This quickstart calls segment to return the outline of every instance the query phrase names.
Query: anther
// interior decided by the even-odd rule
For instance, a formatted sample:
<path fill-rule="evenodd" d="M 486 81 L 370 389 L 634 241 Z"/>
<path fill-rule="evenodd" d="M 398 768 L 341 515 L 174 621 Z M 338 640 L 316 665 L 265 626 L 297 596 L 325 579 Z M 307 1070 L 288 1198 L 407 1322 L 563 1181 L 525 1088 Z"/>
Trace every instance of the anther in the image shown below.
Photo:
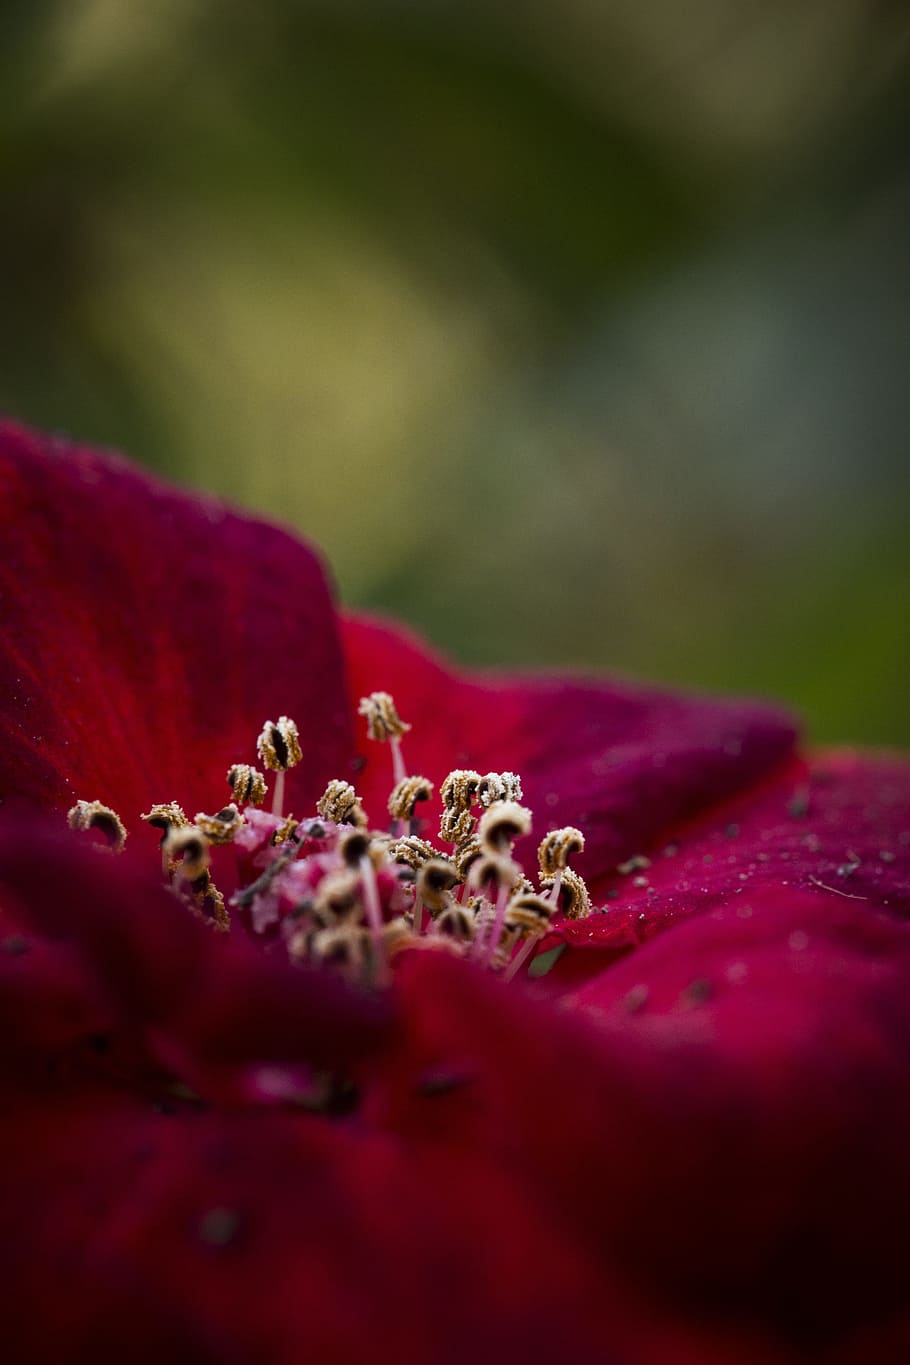
<path fill-rule="evenodd" d="M 447 810 L 462 811 L 469 810 L 477 798 L 478 789 L 481 781 L 481 775 L 475 771 L 458 769 L 450 772 L 445 779 L 440 789 L 440 795 L 444 806 Z"/>
<path fill-rule="evenodd" d="M 517 774 L 509 771 L 501 773 L 490 772 L 481 777 L 477 786 L 476 798 L 481 805 L 486 808 L 498 801 L 521 802 L 523 798 L 521 779 Z"/>
<path fill-rule="evenodd" d="M 230 786 L 234 802 L 238 805 L 249 804 L 259 807 L 265 799 L 266 791 L 266 783 L 263 774 L 250 765 L 239 763 L 231 766 L 227 773 L 227 780 Z"/>
<path fill-rule="evenodd" d="M 209 841 L 203 832 L 191 824 L 184 827 L 171 829 L 167 834 L 163 847 L 173 871 L 189 882 L 195 882 L 208 868 L 210 860 Z"/>
<path fill-rule="evenodd" d="M 446 909 L 442 911 L 435 921 L 434 930 L 438 935 L 462 944 L 471 942 L 474 936 L 474 920 L 468 908 L 453 900 Z"/>
<path fill-rule="evenodd" d="M 347 867 L 358 868 L 364 859 L 370 857 L 372 840 L 370 834 L 365 829 L 353 828 L 341 835 L 338 844 L 338 851 Z"/>
<path fill-rule="evenodd" d="M 359 827 L 366 827 L 367 820 L 354 787 L 349 783 L 336 778 L 329 782 L 323 795 L 317 804 L 317 811 L 323 819 L 339 824 L 349 824 Z"/>
<path fill-rule="evenodd" d="M 276 724 L 270 720 L 266 722 L 257 741 L 257 751 L 261 762 L 269 769 L 277 773 L 273 795 L 273 814 L 282 815 L 284 791 L 284 773 L 302 760 L 302 753 L 296 724 L 288 716 L 281 716 Z"/>
<path fill-rule="evenodd" d="M 389 797 L 388 808 L 390 815 L 397 820 L 411 822 L 415 817 L 415 808 L 418 803 L 429 800 L 433 791 L 433 785 L 425 778 L 418 776 L 410 776 L 397 783 Z"/>
<path fill-rule="evenodd" d="M 414 933 L 421 934 L 423 927 L 423 914 L 424 906 L 429 912 L 434 919 L 452 903 L 452 889 L 459 883 L 459 877 L 452 863 L 439 857 L 424 863 L 417 872 L 413 910 Z"/>
<path fill-rule="evenodd" d="M 313 903 L 314 917 L 328 926 L 336 921 L 352 919 L 359 921 L 363 910 L 360 880 L 356 872 L 348 870 L 327 873 L 320 883 Z"/>
<path fill-rule="evenodd" d="M 162 840 L 166 837 L 169 831 L 174 828 L 183 828 L 191 824 L 180 805 L 175 802 L 154 804 L 149 811 L 140 817 L 153 827 L 162 830 Z"/>
<path fill-rule="evenodd" d="M 505 927 L 519 939 L 524 939 L 522 947 L 505 969 L 504 980 L 511 980 L 529 958 L 545 934 L 555 909 L 551 899 L 541 895 L 524 892 L 513 898 L 506 910 Z"/>
<path fill-rule="evenodd" d="M 484 854 L 484 850 L 478 837 L 473 836 L 460 844 L 453 856 L 453 862 L 461 879 L 466 880 L 475 861 Z"/>
<path fill-rule="evenodd" d="M 98 830 L 106 839 L 111 851 L 118 852 L 122 851 L 127 837 L 127 831 L 120 818 L 114 810 L 97 800 L 89 801 L 80 800 L 67 812 L 67 820 L 70 828 L 76 831 Z"/>
<path fill-rule="evenodd" d="M 406 835 L 392 841 L 389 845 L 387 851 L 388 857 L 392 862 L 404 865 L 416 872 L 427 862 L 439 858 L 439 852 L 430 842 L 415 835 Z"/>
<path fill-rule="evenodd" d="M 529 810 L 515 802 L 509 801 L 497 801 L 487 809 L 480 821 L 478 833 L 481 842 L 485 849 L 491 852 L 507 853 L 516 839 L 530 832 L 532 818 Z"/>
<path fill-rule="evenodd" d="M 309 945 L 309 954 L 313 959 L 326 965 L 335 967 L 355 977 L 360 976 L 366 964 L 368 937 L 362 929 L 354 925 L 345 925 L 318 931 L 311 939 Z"/>
<path fill-rule="evenodd" d="M 556 884 L 556 879 L 560 878 L 557 909 L 568 918 L 573 919 L 585 918 L 592 913 L 592 906 L 587 886 L 579 874 L 568 867 L 557 872 L 554 877 L 541 877 L 540 882 L 541 889 L 550 891 L 552 900 L 552 892 Z"/>
<path fill-rule="evenodd" d="M 477 822 L 470 809 L 450 809 L 446 808 L 443 812 L 440 823 L 439 836 L 445 842 L 457 845 L 461 845 L 470 840 L 476 828 Z"/>
<path fill-rule="evenodd" d="M 546 877 L 554 877 L 558 871 L 565 870 L 568 865 L 570 857 L 583 851 L 585 844 L 584 834 L 575 827 L 568 826 L 548 833 L 540 843 L 538 851 L 539 864 L 542 875 Z"/>
<path fill-rule="evenodd" d="M 399 785 L 407 776 L 401 749 L 401 737 L 412 727 L 399 717 L 392 696 L 385 691 L 378 691 L 361 698 L 357 713 L 366 717 L 368 736 L 371 740 L 380 742 L 389 741 L 392 753 L 394 782 Z"/>
<path fill-rule="evenodd" d="M 231 803 L 215 814 L 196 813 L 194 822 L 210 842 L 217 845 L 223 845 L 231 842 L 243 823 L 243 817 L 235 804 Z"/>

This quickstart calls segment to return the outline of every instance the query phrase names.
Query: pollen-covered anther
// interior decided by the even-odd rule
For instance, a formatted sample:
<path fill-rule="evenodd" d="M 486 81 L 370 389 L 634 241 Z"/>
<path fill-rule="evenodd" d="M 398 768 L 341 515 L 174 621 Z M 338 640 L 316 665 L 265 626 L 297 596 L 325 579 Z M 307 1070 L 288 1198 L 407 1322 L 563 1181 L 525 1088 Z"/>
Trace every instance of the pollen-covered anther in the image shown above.
<path fill-rule="evenodd" d="M 270 720 L 265 723 L 257 741 L 257 750 L 260 760 L 266 768 L 275 771 L 285 771 L 301 761 L 302 754 L 297 727 L 293 720 L 286 716 L 281 716 L 277 723 Z"/>
<path fill-rule="evenodd" d="M 147 813 L 142 815 L 141 819 L 153 827 L 162 831 L 162 839 L 166 838 L 169 831 L 174 828 L 183 828 L 188 826 L 190 822 L 181 806 L 176 802 L 154 804 Z"/>
<path fill-rule="evenodd" d="M 365 858 L 381 863 L 384 858 L 384 850 L 382 846 L 374 850 L 373 839 L 366 829 L 352 828 L 341 835 L 337 845 L 338 851 L 344 863 L 351 868 L 360 868 Z"/>
<path fill-rule="evenodd" d="M 510 771 L 500 773 L 492 772 L 483 775 L 477 785 L 476 799 L 485 809 L 498 801 L 521 802 L 523 798 L 522 784 L 520 776 Z"/>
<path fill-rule="evenodd" d="M 193 824 L 184 827 L 170 829 L 164 841 L 163 848 L 173 872 L 191 883 L 197 881 L 208 870 L 210 859 L 210 850 L 209 841 L 203 832 Z"/>
<path fill-rule="evenodd" d="M 476 800 L 482 775 L 473 770 L 456 769 L 451 771 L 444 780 L 440 789 L 440 796 L 446 810 L 461 811 L 468 811 Z"/>
<path fill-rule="evenodd" d="M 554 910 L 552 903 L 545 897 L 533 892 L 521 892 L 511 900 L 506 909 L 504 924 L 506 930 L 521 938 L 542 933 L 548 926 Z"/>
<path fill-rule="evenodd" d="M 230 917 L 222 894 L 217 888 L 212 880 L 210 872 L 207 867 L 200 876 L 191 883 L 191 891 L 195 908 L 204 920 L 213 928 L 226 933 L 230 928 Z"/>
<path fill-rule="evenodd" d="M 415 937 L 407 921 L 402 917 L 398 917 L 385 924 L 383 931 L 383 943 L 386 956 L 389 961 L 393 960 L 397 955 L 411 947 L 415 944 Z"/>
<path fill-rule="evenodd" d="M 359 923 L 363 913 L 362 894 L 360 878 L 352 869 L 341 869 L 328 873 L 320 883 L 313 904 L 313 917 L 316 922 L 329 927 L 339 921 L 350 921 Z"/>
<path fill-rule="evenodd" d="M 338 779 L 334 779 L 329 782 L 323 795 L 317 803 L 317 811 L 323 819 L 339 824 L 348 824 L 362 828 L 366 826 L 367 820 L 354 787 L 348 782 Z"/>
<path fill-rule="evenodd" d="M 368 735 L 370 739 L 379 742 L 401 738 L 412 727 L 399 718 L 392 695 L 383 691 L 376 691 L 360 699 L 357 713 L 366 717 Z"/>
<path fill-rule="evenodd" d="M 439 857 L 428 861 L 421 866 L 417 874 L 416 885 L 416 895 L 419 900 L 434 916 L 445 909 L 451 902 L 451 891 L 459 882 L 459 876 L 452 863 Z"/>
<path fill-rule="evenodd" d="M 259 807 L 266 797 L 266 782 L 262 773 L 249 764 L 239 763 L 231 766 L 227 773 L 227 780 L 230 786 L 233 799 L 237 806 L 248 804 Z"/>
<path fill-rule="evenodd" d="M 120 818 L 114 810 L 97 800 L 90 801 L 80 800 L 67 812 L 67 820 L 70 828 L 76 831 L 97 830 L 104 836 L 111 851 L 120 852 L 124 847 L 127 836 L 126 828 Z"/>
<path fill-rule="evenodd" d="M 416 805 L 421 802 L 429 800 L 433 792 L 433 784 L 421 776 L 408 776 L 401 781 L 393 788 L 388 801 L 388 812 L 395 820 L 408 821 L 414 819 Z"/>
<path fill-rule="evenodd" d="M 521 868 L 510 858 L 500 853 L 488 851 L 484 851 L 472 862 L 466 879 L 468 887 L 485 893 L 491 890 L 498 892 L 513 889 L 522 878 Z"/>
<path fill-rule="evenodd" d="M 489 807 L 480 820 L 478 834 L 484 849 L 490 852 L 507 853 L 516 839 L 530 833 L 532 818 L 530 811 L 516 802 L 508 801 L 498 801 Z"/>
<path fill-rule="evenodd" d="M 405 866 L 416 872 L 427 862 L 439 858 L 439 851 L 428 841 L 416 835 L 405 835 L 391 841 L 387 846 L 386 855 L 391 862 Z"/>
<path fill-rule="evenodd" d="M 453 856 L 453 863 L 461 879 L 466 880 L 475 861 L 483 855 L 484 849 L 479 838 L 475 835 L 462 842 L 457 848 Z"/>
<path fill-rule="evenodd" d="M 476 818 L 469 809 L 444 809 L 440 822 L 439 837 L 445 842 L 457 845 L 463 845 L 471 839 L 477 826 Z"/>
<path fill-rule="evenodd" d="M 196 813 L 194 822 L 210 842 L 217 845 L 223 845 L 231 842 L 243 823 L 243 817 L 235 804 L 231 803 L 215 814 Z"/>
<path fill-rule="evenodd" d="M 586 884 L 581 876 L 569 867 L 558 871 L 554 877 L 541 877 L 540 882 L 541 890 L 552 890 L 558 876 L 560 880 L 558 894 L 558 911 L 570 919 L 584 918 L 592 913 L 592 904 Z"/>
<path fill-rule="evenodd" d="M 585 844 L 584 834 L 575 827 L 567 826 L 548 833 L 540 843 L 538 851 L 539 864 L 542 875 L 546 877 L 553 877 L 558 871 L 566 869 L 571 857 L 583 851 Z"/>
<path fill-rule="evenodd" d="M 309 941 L 309 954 L 310 958 L 325 965 L 334 967 L 354 977 L 360 977 L 365 969 L 369 953 L 369 936 L 365 930 L 352 923 L 318 931 Z"/>
<path fill-rule="evenodd" d="M 475 931 L 475 921 L 471 909 L 453 900 L 438 916 L 434 923 L 434 933 L 442 938 L 451 940 L 457 943 L 466 944 L 473 940 Z"/>

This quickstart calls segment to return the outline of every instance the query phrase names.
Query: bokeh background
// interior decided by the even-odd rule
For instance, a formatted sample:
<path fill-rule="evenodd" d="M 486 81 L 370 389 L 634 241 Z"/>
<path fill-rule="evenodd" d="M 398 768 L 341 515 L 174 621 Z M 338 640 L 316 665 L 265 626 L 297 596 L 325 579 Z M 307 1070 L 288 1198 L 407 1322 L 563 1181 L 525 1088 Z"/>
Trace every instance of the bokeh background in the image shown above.
<path fill-rule="evenodd" d="M 910 393 L 910 11 L 903 0 L 265 0 L 250 4 L 203 0 L 4 0 L 0 16 L 0 406 L 30 421 L 122 448 L 174 479 L 216 491 L 290 522 L 324 547 L 344 602 L 400 615 L 462 661 L 606 668 L 680 684 L 768 692 L 802 707 L 814 738 L 910 742 L 910 534 L 908 528 Z"/>

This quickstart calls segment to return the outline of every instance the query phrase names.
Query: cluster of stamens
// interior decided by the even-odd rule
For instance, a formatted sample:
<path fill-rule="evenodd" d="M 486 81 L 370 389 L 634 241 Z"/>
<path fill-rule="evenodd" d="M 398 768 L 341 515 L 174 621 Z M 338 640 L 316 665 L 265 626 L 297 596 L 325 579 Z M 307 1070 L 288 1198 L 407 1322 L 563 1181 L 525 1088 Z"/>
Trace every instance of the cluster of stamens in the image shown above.
<path fill-rule="evenodd" d="M 528 962 L 558 913 L 576 919 L 592 912 L 587 887 L 568 861 L 584 850 L 584 835 L 572 826 L 546 833 L 538 848 L 539 877 L 536 888 L 515 857 L 514 845 L 531 833 L 532 819 L 517 774 L 454 769 L 440 786 L 442 808 L 437 845 L 424 835 L 421 811 L 433 797 L 433 783 L 407 772 L 400 740 L 411 727 L 400 719 L 390 694 L 378 691 L 360 701 L 370 740 L 391 745 L 394 786 L 388 801 L 391 829 L 372 830 L 355 786 L 341 779 L 331 780 L 317 803 L 315 816 L 298 820 L 283 813 L 285 772 L 303 758 L 297 726 L 286 716 L 265 723 L 256 745 L 260 763 L 275 775 L 271 814 L 260 809 L 266 796 L 266 776 L 248 763 L 237 762 L 226 773 L 232 801 L 212 814 L 198 812 L 192 821 L 174 800 L 155 805 L 141 818 L 161 832 L 162 875 L 177 896 L 214 930 L 228 931 L 232 915 L 212 877 L 212 848 L 231 844 L 237 853 L 241 885 L 229 905 L 251 933 L 283 942 L 292 962 L 325 964 L 361 981 L 386 984 L 394 958 L 405 949 L 436 948 L 461 954 L 510 979 Z M 100 832 L 113 852 L 123 849 L 127 832 L 116 813 L 98 801 L 79 801 L 68 814 L 71 828 Z"/>

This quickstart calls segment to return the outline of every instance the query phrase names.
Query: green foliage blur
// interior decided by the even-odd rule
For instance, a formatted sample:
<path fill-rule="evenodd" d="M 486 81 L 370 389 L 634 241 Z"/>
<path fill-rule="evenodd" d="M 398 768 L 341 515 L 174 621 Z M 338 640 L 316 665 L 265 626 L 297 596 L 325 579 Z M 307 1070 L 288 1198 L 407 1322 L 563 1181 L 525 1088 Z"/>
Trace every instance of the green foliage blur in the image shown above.
<path fill-rule="evenodd" d="M 910 742 L 910 538 L 907 531 L 910 320 L 910 165 L 908 159 L 910 12 L 900 0 L 344 0 L 151 0 L 6 0 L 0 18 L 0 406 L 23 419 L 123 449 L 178 481 L 210 489 L 293 524 L 325 550 L 345 603 L 402 617 L 462 661 L 614 670 L 679 684 L 770 693 L 802 708 L 814 739 Z"/>

